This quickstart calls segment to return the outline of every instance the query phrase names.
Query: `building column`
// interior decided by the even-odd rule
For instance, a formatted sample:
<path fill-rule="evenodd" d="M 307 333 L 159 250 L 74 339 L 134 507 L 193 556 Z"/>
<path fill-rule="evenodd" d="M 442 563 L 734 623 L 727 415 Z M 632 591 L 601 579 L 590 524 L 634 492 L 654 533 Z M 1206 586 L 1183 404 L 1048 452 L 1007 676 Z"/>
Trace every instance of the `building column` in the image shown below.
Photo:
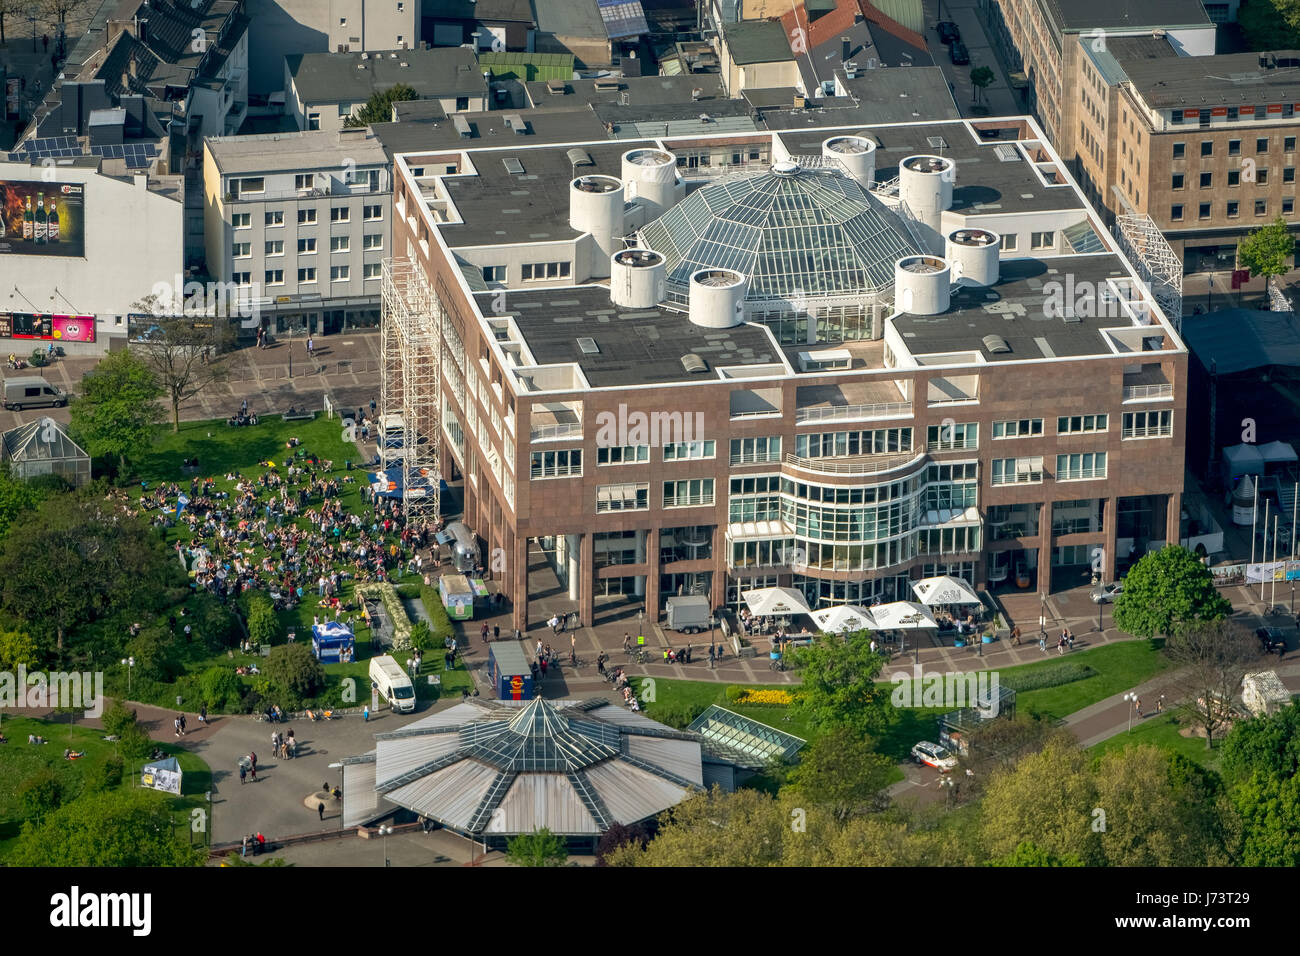
<path fill-rule="evenodd" d="M 1103 563 L 1100 577 L 1103 584 L 1116 580 L 1118 576 L 1117 565 L 1117 529 L 1118 497 L 1102 498 L 1103 504 L 1102 526 L 1103 534 Z"/>
<path fill-rule="evenodd" d="M 1052 501 L 1046 501 L 1040 505 L 1039 518 L 1040 526 L 1039 531 L 1038 564 L 1037 577 L 1039 594 L 1045 598 L 1051 591 L 1052 528 Z"/>
<path fill-rule="evenodd" d="M 719 524 L 714 526 L 712 546 L 713 566 L 713 572 L 711 576 L 710 597 L 711 607 L 716 608 L 723 606 L 726 600 L 726 571 L 727 563 L 725 527 Z"/>
<path fill-rule="evenodd" d="M 1166 522 L 1166 545 L 1177 545 L 1181 543 L 1180 533 L 1181 529 L 1181 493 L 1177 492 L 1168 495 Z"/>
<path fill-rule="evenodd" d="M 648 530 L 646 544 L 645 609 L 645 619 L 649 624 L 657 623 L 659 614 L 661 574 L 660 569 L 660 550 L 661 528 L 653 527 Z"/>
<path fill-rule="evenodd" d="M 635 533 L 635 564 L 644 565 L 647 561 L 647 541 L 648 531 L 639 529 Z M 639 575 L 635 578 L 634 589 L 634 596 L 644 599 L 646 595 L 646 576 Z"/>
<path fill-rule="evenodd" d="M 594 614 L 594 595 L 595 579 L 594 556 L 594 533 L 588 532 L 581 535 L 580 546 L 579 572 L 581 584 L 579 595 L 579 618 L 583 625 L 588 627 L 592 626 Z"/>
<path fill-rule="evenodd" d="M 528 537 L 518 536 L 513 529 L 509 533 L 510 548 L 507 579 L 510 583 L 509 598 L 512 603 L 513 626 L 526 633 L 528 626 Z"/>
<path fill-rule="evenodd" d="M 581 535 L 567 534 L 565 538 L 565 559 L 567 563 L 567 573 L 568 595 L 570 601 L 576 602 L 580 600 L 581 576 L 580 559 Z"/>

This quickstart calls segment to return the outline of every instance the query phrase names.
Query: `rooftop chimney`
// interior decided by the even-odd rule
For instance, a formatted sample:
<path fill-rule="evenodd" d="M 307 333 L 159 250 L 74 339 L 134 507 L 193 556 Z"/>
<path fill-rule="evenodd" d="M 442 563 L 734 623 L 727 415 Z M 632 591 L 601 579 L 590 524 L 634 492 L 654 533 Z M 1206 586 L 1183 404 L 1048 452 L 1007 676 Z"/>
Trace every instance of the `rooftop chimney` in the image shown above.
<path fill-rule="evenodd" d="M 846 61 L 850 59 L 851 51 L 851 39 L 847 36 L 841 36 L 841 60 Z"/>

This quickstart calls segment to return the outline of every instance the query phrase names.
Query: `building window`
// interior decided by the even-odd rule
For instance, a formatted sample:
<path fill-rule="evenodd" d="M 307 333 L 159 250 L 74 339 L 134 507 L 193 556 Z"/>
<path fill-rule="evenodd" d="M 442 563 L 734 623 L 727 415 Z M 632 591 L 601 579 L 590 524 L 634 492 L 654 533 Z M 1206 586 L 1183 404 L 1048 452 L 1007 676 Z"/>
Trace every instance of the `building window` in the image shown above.
<path fill-rule="evenodd" d="M 715 457 L 716 446 L 714 439 L 679 443 L 671 443 L 663 445 L 663 461 L 675 461 L 705 459 L 711 459 Z"/>
<path fill-rule="evenodd" d="M 752 438 L 732 439 L 730 443 L 730 464 L 777 463 L 781 460 L 782 438 L 774 436 Z"/>
<path fill-rule="evenodd" d="M 795 456 L 802 458 L 814 458 L 882 454 L 905 453 L 912 451 L 913 436 L 911 427 L 859 431 L 847 431 L 796 435 Z"/>
<path fill-rule="evenodd" d="M 307 173 L 305 174 L 299 174 L 295 175 L 295 188 L 298 190 L 314 189 L 314 173 Z"/>
<path fill-rule="evenodd" d="M 1208 157 L 1213 155 L 1213 141 L 1201 141 L 1200 155 L 1203 157 Z"/>
<path fill-rule="evenodd" d="M 1283 183 L 1295 183 L 1295 167 L 1284 167 L 1283 174 Z"/>
<path fill-rule="evenodd" d="M 1043 418 L 1034 419 L 995 421 L 992 425 L 992 438 L 997 439 L 1005 439 L 1041 436 L 1043 432 Z"/>
<path fill-rule="evenodd" d="M 543 281 L 569 277 L 571 273 L 571 262 L 566 261 L 562 262 L 534 263 L 527 263 L 522 266 L 522 279 L 526 281 Z"/>
<path fill-rule="evenodd" d="M 307 129 L 310 131 L 319 131 L 321 128 L 321 114 L 318 112 L 311 112 L 307 114 Z"/>
<path fill-rule="evenodd" d="M 232 244 L 232 257 L 237 259 L 240 258 L 247 258 L 251 257 L 251 243 L 246 242 Z"/>
<path fill-rule="evenodd" d="M 299 255 L 311 254 L 315 254 L 317 241 L 315 237 L 303 237 L 298 239 L 297 244 L 297 251 Z"/>
<path fill-rule="evenodd" d="M 1172 174 L 1171 188 L 1175 190 L 1181 190 L 1184 188 L 1185 178 L 1184 174 L 1180 173 Z"/>
<path fill-rule="evenodd" d="M 379 250 L 383 248 L 383 238 L 382 234 L 365 234 L 363 237 L 363 250 Z"/>
<path fill-rule="evenodd" d="M 1016 251 L 1017 247 L 1017 234 L 1004 234 L 1001 236 L 1000 249 L 1003 251 Z"/>
<path fill-rule="evenodd" d="M 348 236 L 332 236 L 330 239 L 330 249 L 331 253 L 344 253 L 350 251 L 350 240 Z"/>
<path fill-rule="evenodd" d="M 275 270 L 267 270 L 264 274 L 264 284 L 269 286 L 284 285 L 284 274 L 282 269 Z"/>
<path fill-rule="evenodd" d="M 1239 215 L 1239 202 L 1235 201 L 1229 201 L 1227 204 L 1227 214 L 1228 218 L 1237 218 Z"/>
<path fill-rule="evenodd" d="M 469 109 L 469 97 L 457 97 L 455 107 L 456 111 L 464 111 Z"/>
<path fill-rule="evenodd" d="M 1267 183 L 1268 179 L 1268 168 L 1259 168 L 1255 170 L 1255 181 L 1257 185 L 1263 185 Z"/>
<path fill-rule="evenodd" d="M 1030 483 L 1041 483 L 1043 479 L 1043 458 L 1040 456 L 1029 458 L 992 459 L 991 482 L 993 486 Z"/>
<path fill-rule="evenodd" d="M 1168 437 L 1172 435 L 1172 410 L 1166 410 L 1124 413 L 1123 418 L 1122 439 L 1129 440 Z"/>
<path fill-rule="evenodd" d="M 297 219 L 298 225 L 311 224 L 317 223 L 317 211 L 314 209 L 298 209 Z"/>
<path fill-rule="evenodd" d="M 931 452 L 958 450 L 974 450 L 978 448 L 978 423 L 951 423 L 937 426 L 927 426 L 927 450 Z"/>
<path fill-rule="evenodd" d="M 649 510 L 649 483 L 628 483 L 624 484 L 602 485 L 597 487 L 596 512 L 601 513 L 620 511 L 640 511 Z"/>
<path fill-rule="evenodd" d="M 348 207 L 344 206 L 335 206 L 330 209 L 331 218 L 331 222 L 350 222 L 350 211 Z"/>
<path fill-rule="evenodd" d="M 1183 204 L 1175 204 L 1170 207 L 1170 219 L 1173 221 L 1183 221 L 1184 209 Z"/>
<path fill-rule="evenodd" d="M 1174 160 L 1185 159 L 1185 143 L 1180 142 L 1172 143 L 1172 157 Z"/>
<path fill-rule="evenodd" d="M 1227 172 L 1227 185 L 1230 187 L 1235 187 L 1239 186 L 1240 178 L 1240 170 L 1234 169 Z"/>
<path fill-rule="evenodd" d="M 1284 139 L 1284 153 L 1293 153 L 1296 149 L 1296 136 L 1286 136 Z"/>
<path fill-rule="evenodd" d="M 1108 431 L 1108 413 L 1078 416 L 1064 416 L 1058 418 L 1057 435 L 1079 434 L 1103 432 Z"/>
<path fill-rule="evenodd" d="M 582 449 L 569 449 L 568 450 L 538 451 L 531 453 L 530 477 L 534 479 L 567 478 L 582 475 Z"/>
<path fill-rule="evenodd" d="M 1211 188 L 1212 182 L 1212 172 L 1202 172 L 1199 176 L 1199 188 L 1205 189 L 1206 188 Z"/>
<path fill-rule="evenodd" d="M 298 269 L 298 281 L 300 284 L 305 283 L 314 283 L 317 281 L 316 276 L 316 267 L 307 267 Z"/>
<path fill-rule="evenodd" d="M 383 216 L 383 205 L 375 204 L 373 205 L 365 205 L 363 208 L 363 217 L 365 221 L 375 221 L 382 220 Z"/>
<path fill-rule="evenodd" d="M 270 228 L 284 226 L 284 215 L 283 211 L 275 211 L 273 212 L 266 212 L 264 216 L 264 226 Z"/>
<path fill-rule="evenodd" d="M 1269 137 L 1259 137 L 1256 141 L 1256 154 L 1266 153 L 1269 148 Z"/>
<path fill-rule="evenodd" d="M 1057 455 L 1056 481 L 1068 481 L 1102 479 L 1106 478 L 1107 456 L 1106 452 Z"/>
<path fill-rule="evenodd" d="M 1240 155 L 1241 147 L 1241 141 L 1238 139 L 1228 141 L 1228 157 L 1235 157 Z"/>
<path fill-rule="evenodd" d="M 232 225 L 235 230 L 251 228 L 251 213 L 235 213 L 232 217 Z"/>
<path fill-rule="evenodd" d="M 1202 220 L 1209 219 L 1211 214 L 1211 203 L 1200 203 L 1198 209 L 1198 218 Z"/>
<path fill-rule="evenodd" d="M 284 255 L 284 240 L 271 240 L 265 242 L 265 256 L 280 256 Z"/>
<path fill-rule="evenodd" d="M 1294 209 L 1294 198 L 1284 198 L 1282 201 L 1282 214 L 1287 215 L 1292 214 Z"/>
<path fill-rule="evenodd" d="M 627 446 L 602 446 L 597 448 L 597 465 L 622 465 L 648 462 L 650 458 L 650 446 L 646 444 Z"/>
<path fill-rule="evenodd" d="M 482 268 L 482 272 L 484 281 L 489 283 L 506 281 L 506 266 L 501 265 L 495 266 L 487 266 Z"/>
<path fill-rule="evenodd" d="M 242 286 L 251 285 L 251 272 L 238 272 L 232 274 L 232 278 L 236 285 Z"/>
<path fill-rule="evenodd" d="M 374 279 L 378 279 L 382 277 L 382 267 L 380 263 L 367 263 L 363 265 L 363 279 L 367 280 Z"/>
<path fill-rule="evenodd" d="M 233 180 L 237 185 L 235 195 L 237 199 L 239 195 L 248 194 L 259 194 L 265 192 L 265 185 L 264 178 L 260 177 L 255 177 Z"/>
<path fill-rule="evenodd" d="M 663 508 L 672 508 L 714 505 L 715 480 L 711 478 L 663 482 Z"/>
<path fill-rule="evenodd" d="M 1266 216 L 1267 212 L 1267 205 L 1265 200 L 1255 200 L 1254 205 L 1254 215 L 1258 217 Z"/>
<path fill-rule="evenodd" d="M 350 267 L 347 265 L 339 265 L 337 266 L 331 266 L 331 281 L 348 281 L 350 277 Z"/>
<path fill-rule="evenodd" d="M 1033 232 L 1031 235 L 1031 249 L 1036 250 L 1052 249 L 1055 244 L 1055 235 L 1054 231 L 1046 231 L 1044 232 Z"/>

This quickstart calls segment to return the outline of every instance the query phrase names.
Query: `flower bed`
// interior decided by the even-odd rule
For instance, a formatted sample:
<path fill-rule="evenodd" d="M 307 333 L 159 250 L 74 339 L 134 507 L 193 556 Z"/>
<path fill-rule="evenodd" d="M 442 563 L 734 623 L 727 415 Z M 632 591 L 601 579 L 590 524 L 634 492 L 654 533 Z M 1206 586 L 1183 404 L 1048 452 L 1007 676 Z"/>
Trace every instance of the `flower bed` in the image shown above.
<path fill-rule="evenodd" d="M 767 689 L 763 690 L 749 689 L 743 689 L 740 695 L 735 699 L 735 703 L 742 704 L 777 705 L 787 706 L 793 703 L 793 695 L 787 691 Z"/>

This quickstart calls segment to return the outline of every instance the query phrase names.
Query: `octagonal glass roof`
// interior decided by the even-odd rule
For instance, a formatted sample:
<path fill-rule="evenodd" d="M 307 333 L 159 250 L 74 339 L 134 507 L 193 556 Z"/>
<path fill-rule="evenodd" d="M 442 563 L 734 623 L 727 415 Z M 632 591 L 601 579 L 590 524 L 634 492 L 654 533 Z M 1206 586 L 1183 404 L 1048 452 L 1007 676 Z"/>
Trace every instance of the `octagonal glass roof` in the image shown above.
<path fill-rule="evenodd" d="M 669 283 L 684 292 L 694 271 L 707 268 L 731 268 L 751 277 L 746 299 L 790 298 L 860 294 L 893 285 L 895 260 L 921 252 L 900 218 L 852 179 L 834 168 L 802 168 L 794 163 L 778 163 L 764 173 L 728 178 L 701 188 L 641 231 L 642 243 L 666 256 Z"/>

